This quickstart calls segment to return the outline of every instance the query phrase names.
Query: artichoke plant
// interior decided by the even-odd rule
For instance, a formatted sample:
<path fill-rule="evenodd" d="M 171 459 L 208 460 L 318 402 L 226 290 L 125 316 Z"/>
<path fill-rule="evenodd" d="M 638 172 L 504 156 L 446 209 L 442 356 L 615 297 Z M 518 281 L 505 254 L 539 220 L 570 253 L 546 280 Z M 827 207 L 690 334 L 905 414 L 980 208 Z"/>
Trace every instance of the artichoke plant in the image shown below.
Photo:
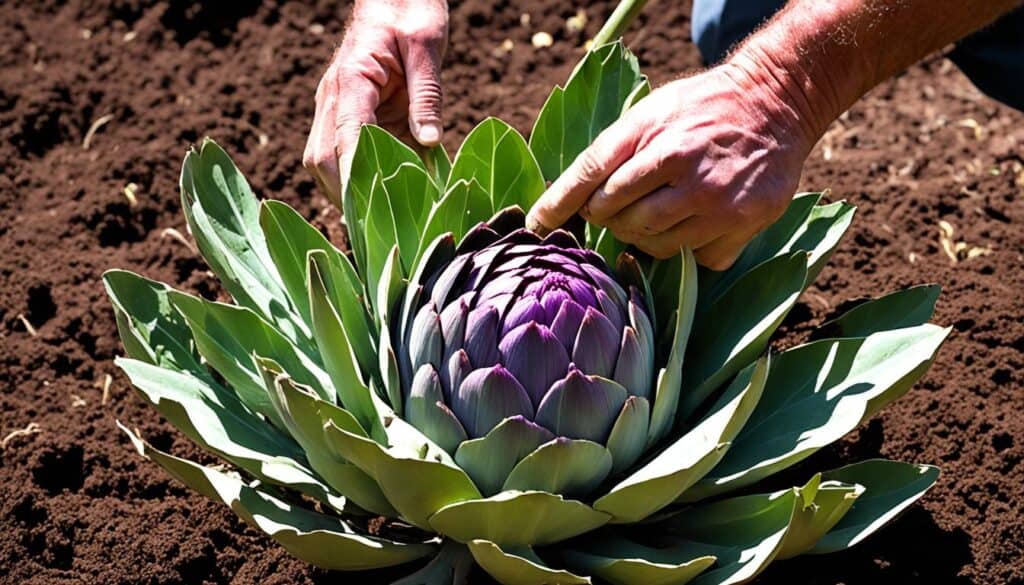
<path fill-rule="evenodd" d="M 949 330 L 928 323 L 938 292 L 934 286 L 915 287 L 863 303 L 823 326 L 810 343 L 772 352 L 770 338 L 834 250 L 854 215 L 846 202 L 823 204 L 819 193 L 797 194 L 781 219 L 754 239 L 731 270 L 699 271 L 689 250 L 661 262 L 642 257 L 597 227 L 539 237 L 523 229 L 524 212 L 593 138 L 650 89 L 633 56 L 618 41 L 591 49 L 565 86 L 554 88 L 528 142 L 502 121 L 488 118 L 469 135 L 452 162 L 440 147 L 420 156 L 378 127 L 363 127 L 343 201 L 351 256 L 341 252 L 299 214 L 278 200 L 258 201 L 228 155 L 209 139 L 186 154 L 181 177 L 182 203 L 190 232 L 233 303 L 213 302 L 124 271 L 109 271 L 104 278 L 127 355 L 117 361 L 139 393 L 190 439 L 231 465 L 207 466 L 163 452 L 123 425 L 138 451 L 199 492 L 222 502 L 301 559 L 331 569 L 362 570 L 403 565 L 403 584 L 463 584 L 475 564 L 500 583 L 729 584 L 750 581 L 774 559 L 842 550 L 864 539 L 922 495 L 938 477 L 932 466 L 873 459 L 814 474 L 805 467 L 776 476 L 847 433 L 904 393 L 926 371 Z"/>

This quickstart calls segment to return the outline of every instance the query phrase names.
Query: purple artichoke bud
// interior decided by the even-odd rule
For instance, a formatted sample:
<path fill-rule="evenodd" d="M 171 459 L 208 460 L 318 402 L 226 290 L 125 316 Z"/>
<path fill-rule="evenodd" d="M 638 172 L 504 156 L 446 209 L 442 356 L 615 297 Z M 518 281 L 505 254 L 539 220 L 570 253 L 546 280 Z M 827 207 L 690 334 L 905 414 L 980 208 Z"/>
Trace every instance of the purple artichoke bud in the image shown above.
<path fill-rule="evenodd" d="M 456 417 L 468 438 L 480 438 L 508 417 L 519 417 L 538 424 L 556 436 L 605 442 L 628 397 L 651 398 L 654 379 L 654 350 L 649 317 L 641 296 L 623 289 L 599 255 L 581 247 L 569 233 L 558 231 L 542 240 L 528 231 L 493 224 L 476 228 L 463 241 L 452 260 L 425 279 L 425 288 L 413 315 L 404 326 L 405 352 L 413 372 L 437 372 L 430 376 L 418 374 L 414 391 L 405 391 L 406 400 L 417 400 L 417 415 L 433 400 Z M 446 420 L 432 409 L 427 411 L 434 436 L 457 437 Z"/>

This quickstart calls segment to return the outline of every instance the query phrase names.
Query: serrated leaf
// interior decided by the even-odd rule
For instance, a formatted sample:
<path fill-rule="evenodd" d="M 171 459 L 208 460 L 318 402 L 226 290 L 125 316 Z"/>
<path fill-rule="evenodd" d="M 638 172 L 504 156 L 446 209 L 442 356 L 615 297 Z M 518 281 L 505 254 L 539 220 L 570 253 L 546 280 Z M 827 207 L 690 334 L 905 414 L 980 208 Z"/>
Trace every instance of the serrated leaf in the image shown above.
<path fill-rule="evenodd" d="M 179 480 L 208 497 L 226 504 L 249 524 L 271 537 L 298 558 L 320 567 L 338 570 L 363 570 L 397 565 L 430 555 L 437 550 L 436 544 L 428 542 L 405 543 L 359 533 L 345 521 L 339 518 L 320 514 L 288 503 L 263 490 L 248 485 L 232 475 L 170 455 L 154 448 L 133 432 L 118 423 L 121 429 L 129 436 L 139 453 L 159 464 Z"/>
<path fill-rule="evenodd" d="M 460 148 L 453 163 L 447 185 L 448 191 L 461 180 L 468 182 L 475 180 L 487 194 L 490 205 L 490 213 L 512 206 L 518 206 L 522 209 L 529 209 L 545 190 L 544 177 L 525 140 L 516 130 L 504 122 L 495 118 L 487 118 L 471 131 Z"/>

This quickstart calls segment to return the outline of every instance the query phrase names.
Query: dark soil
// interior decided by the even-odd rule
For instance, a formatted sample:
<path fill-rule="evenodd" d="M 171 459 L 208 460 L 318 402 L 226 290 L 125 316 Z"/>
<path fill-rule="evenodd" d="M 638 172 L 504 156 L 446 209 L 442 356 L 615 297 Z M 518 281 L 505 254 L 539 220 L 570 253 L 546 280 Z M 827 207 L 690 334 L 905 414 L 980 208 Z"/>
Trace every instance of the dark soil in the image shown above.
<path fill-rule="evenodd" d="M 353 578 L 309 568 L 239 521 L 230 511 L 195 494 L 135 454 L 113 421 L 136 425 L 158 445 L 182 454 L 199 454 L 136 396 L 110 362 L 121 350 L 99 279 L 104 269 L 123 266 L 193 291 L 217 290 L 200 259 L 164 230 L 184 230 L 175 183 L 186 145 L 209 133 L 228 149 L 259 191 L 296 206 L 338 238 L 338 218 L 299 164 L 318 77 L 340 34 L 343 17 L 335 2 L 182 2 L 149 4 L 136 0 L 4 3 L 0 7 L 0 401 L 0 510 L 0 583 L 351 583 Z M 930 280 L 944 285 L 936 321 L 955 327 L 930 374 L 905 398 L 815 460 L 823 466 L 855 458 L 882 456 L 942 465 L 943 477 L 925 499 L 880 535 L 847 553 L 778 563 L 760 582 L 864 585 L 926 583 L 1024 584 L 1024 422 L 1020 391 L 1024 373 L 1024 231 L 1023 116 L 981 96 L 950 63 L 938 55 L 872 92 L 836 124 L 808 162 L 804 185 L 857 203 L 859 219 L 831 263 L 792 314 L 783 342 L 794 343 L 851 299 Z M 587 38 L 610 10 L 611 2 L 490 2 L 453 0 L 451 42 L 445 78 L 449 146 L 455 146 L 475 122 L 493 114 L 526 131 L 552 84 L 564 80 Z M 700 65 L 688 35 L 688 2 L 654 1 L 628 40 L 655 81 L 662 82 Z M 954 226 L 954 240 L 990 253 L 953 263 L 940 246 L 940 220 Z M 564 21 L 583 5 L 590 20 L 585 33 L 567 33 Z M 528 40 L 539 29 L 553 33 L 555 46 L 535 50 Z M 82 147 L 91 123 L 107 114 L 112 118 Z M 139 205 L 131 206 L 122 191 L 133 182 Z M 102 391 L 107 375 L 113 377 L 106 402 Z M 510 53 L 500 47 L 507 38 L 516 45 Z"/>

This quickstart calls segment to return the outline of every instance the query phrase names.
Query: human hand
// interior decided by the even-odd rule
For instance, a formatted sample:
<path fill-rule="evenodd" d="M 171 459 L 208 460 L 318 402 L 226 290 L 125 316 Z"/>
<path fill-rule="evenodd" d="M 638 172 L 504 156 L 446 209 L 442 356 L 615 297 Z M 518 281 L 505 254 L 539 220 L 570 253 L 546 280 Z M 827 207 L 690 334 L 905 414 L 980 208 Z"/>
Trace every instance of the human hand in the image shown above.
<path fill-rule="evenodd" d="M 782 214 L 795 191 L 804 161 L 819 136 L 816 125 L 801 119 L 778 83 L 762 79 L 758 69 L 729 63 L 693 76 L 675 81 L 653 91 L 597 137 L 593 144 L 577 157 L 534 206 L 526 222 L 533 230 L 543 232 L 557 227 L 578 212 L 591 223 L 606 227 L 619 239 L 655 257 L 664 258 L 677 254 L 682 246 L 693 248 L 698 263 L 719 271 L 729 267 L 753 237 Z"/>
<path fill-rule="evenodd" d="M 356 0 L 344 37 L 316 91 L 316 111 L 303 156 L 303 165 L 311 171 L 332 202 L 340 206 L 342 189 L 362 125 L 370 123 L 379 125 L 411 144 L 414 140 L 425 147 L 440 144 L 442 133 L 440 67 L 447 40 L 448 13 L 445 0 Z"/>

